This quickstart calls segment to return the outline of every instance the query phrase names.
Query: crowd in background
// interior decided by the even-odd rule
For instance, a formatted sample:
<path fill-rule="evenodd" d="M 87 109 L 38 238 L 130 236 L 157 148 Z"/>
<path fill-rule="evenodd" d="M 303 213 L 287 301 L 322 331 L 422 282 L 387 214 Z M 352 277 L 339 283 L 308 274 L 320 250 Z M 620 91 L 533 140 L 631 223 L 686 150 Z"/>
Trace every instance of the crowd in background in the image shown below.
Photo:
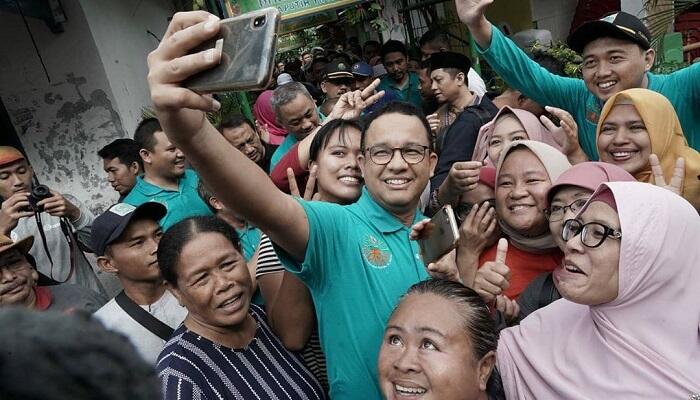
<path fill-rule="evenodd" d="M 14 147 L 0 147 L 0 299 L 1 311 L 0 397 L 10 399 L 382 399 L 449 399 L 699 398 L 700 390 L 700 62 L 666 75 L 652 73 L 656 55 L 649 30 L 637 17 L 621 12 L 582 25 L 568 38 L 568 45 L 582 57 L 582 79 L 567 77 L 555 58 L 527 53 L 488 21 L 484 14 L 492 0 L 456 0 L 457 12 L 477 45 L 477 52 L 507 84 L 501 92 L 490 91 L 468 57 L 451 49 L 448 33 L 431 29 L 421 37 L 414 57 L 400 40 L 335 43 L 332 49 L 316 47 L 277 64 L 270 87 L 254 94 L 253 121 L 240 114 L 225 115 L 214 127 L 205 115 L 222 107 L 216 96 L 198 94 L 181 85 L 188 76 L 217 64 L 221 54 L 189 55 L 190 50 L 219 32 L 218 17 L 199 11 L 175 14 L 159 46 L 148 56 L 150 90 L 156 117 L 142 119 L 131 138 L 117 139 L 98 151 L 104 172 L 120 200 L 97 216 L 78 198 L 38 183 L 26 154 Z M 426 260 L 418 243 L 435 232 L 429 218 L 449 207 L 454 210 L 460 234 L 452 249 L 437 260 Z M 117 278 L 120 290 L 109 290 L 97 276 L 98 269 Z"/>

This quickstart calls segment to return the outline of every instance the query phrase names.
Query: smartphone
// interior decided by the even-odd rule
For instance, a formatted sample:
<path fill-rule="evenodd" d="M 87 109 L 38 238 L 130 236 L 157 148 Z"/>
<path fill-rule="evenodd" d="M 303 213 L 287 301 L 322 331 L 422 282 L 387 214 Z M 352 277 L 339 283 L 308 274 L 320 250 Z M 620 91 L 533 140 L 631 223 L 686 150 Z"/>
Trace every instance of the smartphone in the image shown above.
<path fill-rule="evenodd" d="M 426 266 L 438 260 L 457 246 L 459 238 L 459 231 L 457 223 L 452 207 L 449 205 L 444 205 L 432 218 L 429 223 L 427 236 L 419 240 L 419 244 L 423 261 Z"/>
<path fill-rule="evenodd" d="M 242 90 L 261 89 L 267 87 L 272 78 L 274 65 L 274 60 L 277 44 L 277 34 L 282 16 L 276 7 L 269 7 L 219 21 L 221 25 L 218 36 L 193 50 L 194 53 L 217 47 L 222 53 L 220 65 L 192 76 L 184 82 L 185 86 L 199 93 L 206 93 Z"/>

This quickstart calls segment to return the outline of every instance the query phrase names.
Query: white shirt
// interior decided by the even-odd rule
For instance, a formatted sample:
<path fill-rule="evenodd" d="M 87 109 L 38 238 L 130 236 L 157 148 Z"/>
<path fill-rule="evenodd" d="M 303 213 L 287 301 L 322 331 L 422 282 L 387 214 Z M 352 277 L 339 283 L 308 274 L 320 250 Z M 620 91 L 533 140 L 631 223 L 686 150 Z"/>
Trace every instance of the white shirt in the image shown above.
<path fill-rule="evenodd" d="M 154 365 L 165 344 L 164 340 L 151 332 L 132 318 L 116 303 L 115 298 L 110 301 L 93 314 L 106 328 L 120 333 L 126 336 L 145 360 Z M 149 306 L 141 306 L 145 310 L 164 323 L 174 329 L 178 327 L 187 315 L 187 310 L 178 304 L 177 300 L 167 289 L 161 298 Z"/>
<path fill-rule="evenodd" d="M 469 90 L 479 97 L 483 96 L 486 92 L 486 88 L 484 80 L 481 77 L 475 70 L 470 68 L 468 72 L 467 77 L 468 86 Z"/>

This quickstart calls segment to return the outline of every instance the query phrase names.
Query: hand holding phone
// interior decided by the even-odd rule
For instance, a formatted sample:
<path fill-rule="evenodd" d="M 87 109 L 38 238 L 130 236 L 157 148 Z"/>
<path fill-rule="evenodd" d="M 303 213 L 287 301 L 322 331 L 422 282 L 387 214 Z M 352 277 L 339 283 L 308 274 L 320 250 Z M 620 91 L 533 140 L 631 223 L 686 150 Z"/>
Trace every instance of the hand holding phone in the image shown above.
<path fill-rule="evenodd" d="M 423 261 L 426 266 L 437 261 L 446 254 L 457 247 L 459 236 L 459 231 L 455 216 L 452 207 L 448 204 L 439 210 L 427 224 L 424 228 L 424 233 L 419 240 L 419 244 Z"/>

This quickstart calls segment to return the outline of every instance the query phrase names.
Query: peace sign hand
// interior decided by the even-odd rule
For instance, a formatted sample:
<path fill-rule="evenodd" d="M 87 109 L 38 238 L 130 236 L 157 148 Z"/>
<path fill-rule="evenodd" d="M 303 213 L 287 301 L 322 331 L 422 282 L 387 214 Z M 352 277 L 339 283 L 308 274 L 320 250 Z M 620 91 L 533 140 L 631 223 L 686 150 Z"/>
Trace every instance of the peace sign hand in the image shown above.
<path fill-rule="evenodd" d="M 491 303 L 495 301 L 496 297 L 509 287 L 509 281 L 511 277 L 511 272 L 509 267 L 505 264 L 508 247 L 508 243 L 505 238 L 501 238 L 498 243 L 495 262 L 486 262 L 477 272 L 474 282 L 474 289 L 487 303 Z"/>
<path fill-rule="evenodd" d="M 380 83 L 380 79 L 375 79 L 371 84 L 361 91 L 357 90 L 345 93 L 339 98 L 328 117 L 327 120 L 340 119 L 358 119 L 363 110 L 375 103 L 383 97 L 385 92 L 382 91 L 375 93 L 376 89 Z"/>
<path fill-rule="evenodd" d="M 670 184 L 667 185 L 663 173 L 658 156 L 652 153 L 649 157 L 649 160 L 656 185 L 667 189 L 678 195 L 682 195 L 682 189 L 685 173 L 685 162 L 682 157 L 677 159 L 676 163 Z"/>
<path fill-rule="evenodd" d="M 315 187 L 317 175 L 317 167 L 315 164 L 310 170 L 308 179 L 306 184 L 305 191 L 302 197 L 292 168 L 287 168 L 287 176 L 291 195 L 296 197 L 300 197 L 304 200 L 308 201 L 315 200 L 319 200 L 320 196 L 318 193 L 314 194 Z"/>

